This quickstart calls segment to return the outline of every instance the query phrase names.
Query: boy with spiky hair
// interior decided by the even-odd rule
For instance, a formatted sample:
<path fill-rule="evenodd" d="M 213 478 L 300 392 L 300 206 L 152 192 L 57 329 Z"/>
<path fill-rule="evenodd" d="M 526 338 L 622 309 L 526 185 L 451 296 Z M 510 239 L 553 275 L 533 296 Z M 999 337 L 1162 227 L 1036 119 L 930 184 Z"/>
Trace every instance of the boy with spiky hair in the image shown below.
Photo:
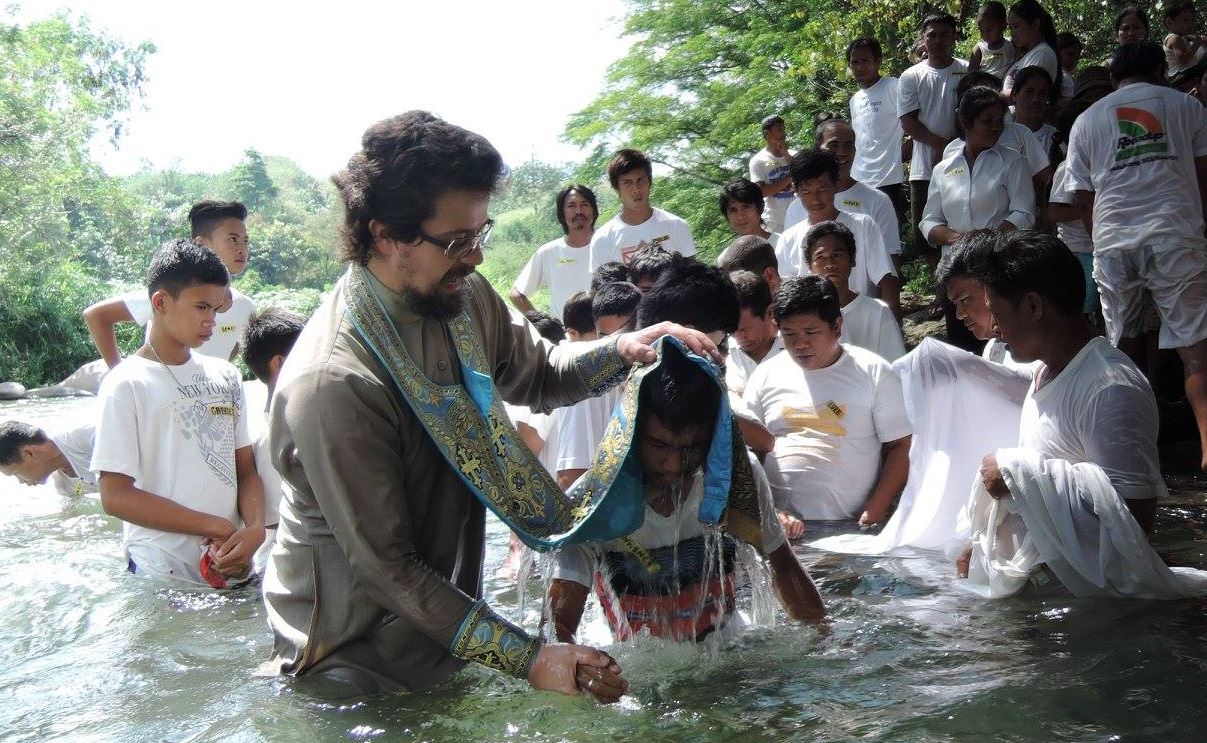
<path fill-rule="evenodd" d="M 217 254 L 191 240 L 177 239 L 165 243 L 153 257 L 148 274 L 147 292 L 154 315 L 145 345 L 114 368 L 101 385 L 97 444 L 89 468 L 99 473 L 101 503 L 106 512 L 124 521 L 123 545 L 130 571 L 137 575 L 221 588 L 237 585 L 249 575 L 252 557 L 264 540 L 264 493 L 255 462 L 239 372 L 230 362 L 193 352 L 214 334 L 219 309 L 228 302 L 229 274 Z"/>

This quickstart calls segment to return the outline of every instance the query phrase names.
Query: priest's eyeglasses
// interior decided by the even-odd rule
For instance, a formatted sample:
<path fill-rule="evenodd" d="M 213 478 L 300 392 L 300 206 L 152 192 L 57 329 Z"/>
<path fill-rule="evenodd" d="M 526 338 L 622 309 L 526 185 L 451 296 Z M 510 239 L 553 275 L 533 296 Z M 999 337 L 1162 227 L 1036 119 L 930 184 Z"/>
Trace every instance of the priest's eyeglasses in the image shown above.
<path fill-rule="evenodd" d="M 486 246 L 495 225 L 492 219 L 488 219 L 482 226 L 477 233 L 471 236 L 463 236 L 450 239 L 446 238 L 439 238 L 420 232 L 419 236 L 424 240 L 441 248 L 446 258 L 454 261 L 459 260 L 476 248 Z"/>

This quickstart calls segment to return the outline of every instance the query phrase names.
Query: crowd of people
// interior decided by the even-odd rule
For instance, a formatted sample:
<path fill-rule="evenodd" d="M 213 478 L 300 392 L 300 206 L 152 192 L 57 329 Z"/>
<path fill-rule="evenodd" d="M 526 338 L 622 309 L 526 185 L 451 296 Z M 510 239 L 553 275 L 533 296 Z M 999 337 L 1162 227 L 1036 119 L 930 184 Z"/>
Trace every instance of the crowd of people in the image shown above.
<path fill-rule="evenodd" d="M 1038 589 L 1165 599 L 1207 592 L 1207 572 L 1168 570 L 1147 542 L 1164 484 L 1157 455 L 1158 403 L 1141 367 L 1147 335 L 1182 358 L 1186 395 L 1207 453 L 1207 260 L 1203 200 L 1207 162 L 1206 53 L 1189 3 L 1167 8 L 1165 44 L 1149 41 L 1146 14 L 1130 7 L 1116 21 L 1118 47 L 1106 63 L 1078 68 L 1079 44 L 1034 0 L 983 4 L 976 19 L 981 38 L 968 62 L 952 56 L 959 24 L 948 14 L 928 15 L 920 25 L 920 61 L 897 78 L 881 76 L 882 46 L 872 37 L 853 40 L 845 53 L 857 90 L 845 116 L 825 114 L 808 131 L 812 146 L 792 152 L 781 115 L 762 120 L 764 146 L 719 194 L 719 208 L 736 236 L 712 264 L 698 260 L 689 223 L 651 203 L 654 164 L 638 149 L 619 149 L 606 169 L 620 212 L 600 226 L 597 196 L 586 184 L 567 185 L 553 201 L 564 235 L 536 249 L 509 291 L 511 309 L 475 271 L 492 229 L 488 204 L 506 169 L 486 139 L 420 111 L 375 123 L 336 182 L 343 201 L 342 278 L 309 320 L 273 308 L 260 311 L 229 285 L 248 263 L 246 211 L 240 203 L 202 201 L 190 213 L 191 237 L 167 242 L 152 257 L 145 291 L 97 303 L 83 314 L 105 366 L 96 422 L 50 433 L 14 420 L 0 424 L 0 470 L 32 484 L 53 477 L 63 492 L 98 491 L 104 510 L 122 520 L 126 565 L 133 575 L 224 589 L 261 581 L 278 671 L 364 691 L 428 688 L 471 661 L 552 689 L 615 701 L 628 685 L 611 655 L 574 643 L 588 597 L 595 590 L 613 635 L 695 640 L 734 629 L 739 555 L 765 560 L 785 613 L 796 621 L 825 622 L 824 600 L 791 547 L 812 521 L 845 520 L 880 532 L 823 539 L 811 546 L 849 552 L 948 551 L 968 586 L 990 597 Z M 547 642 L 496 613 L 482 597 L 486 510 L 512 529 L 511 576 L 528 548 L 555 551 Z M 929 339 L 908 353 L 901 333 L 901 262 L 918 256 L 929 261 L 948 323 L 948 344 Z M 146 325 L 144 346 L 122 360 L 113 326 L 127 320 Z M 233 359 L 238 352 L 269 395 L 250 404 Z M 548 289 L 549 313 L 533 306 L 539 290 Z"/>

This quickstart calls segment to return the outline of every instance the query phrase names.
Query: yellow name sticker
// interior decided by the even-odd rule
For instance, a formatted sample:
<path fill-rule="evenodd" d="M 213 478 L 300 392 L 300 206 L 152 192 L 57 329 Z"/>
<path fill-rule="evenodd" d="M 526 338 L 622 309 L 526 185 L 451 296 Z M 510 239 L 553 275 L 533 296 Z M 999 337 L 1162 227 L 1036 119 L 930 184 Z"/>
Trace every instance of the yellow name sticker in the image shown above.
<path fill-rule="evenodd" d="M 211 405 L 209 408 L 210 413 L 216 415 L 225 415 L 235 417 L 237 413 L 237 409 L 233 406 L 229 405 Z"/>
<path fill-rule="evenodd" d="M 229 334 L 235 332 L 237 326 L 233 324 L 223 324 L 217 327 L 220 334 Z"/>

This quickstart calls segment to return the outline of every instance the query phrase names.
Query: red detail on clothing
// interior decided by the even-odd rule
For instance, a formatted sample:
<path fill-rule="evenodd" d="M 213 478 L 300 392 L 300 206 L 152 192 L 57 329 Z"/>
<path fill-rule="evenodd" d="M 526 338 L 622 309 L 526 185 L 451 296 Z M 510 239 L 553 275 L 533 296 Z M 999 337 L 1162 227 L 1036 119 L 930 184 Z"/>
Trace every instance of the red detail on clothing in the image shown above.
<path fill-rule="evenodd" d="M 201 575 L 206 582 L 215 589 L 223 589 L 227 588 L 227 579 L 214 567 L 212 558 L 208 548 L 203 554 L 199 566 Z"/>
<path fill-rule="evenodd" d="M 735 610 L 734 581 L 732 572 L 705 584 L 697 583 L 685 586 L 676 594 L 656 595 L 620 594 L 618 600 L 626 621 L 619 621 L 611 597 L 613 593 L 604 583 L 601 575 L 596 573 L 595 578 L 597 595 L 612 631 L 618 640 L 624 641 L 645 629 L 653 636 L 683 641 L 696 641 L 725 624 L 725 618 Z M 703 593 L 705 597 L 703 609 L 697 613 Z"/>

